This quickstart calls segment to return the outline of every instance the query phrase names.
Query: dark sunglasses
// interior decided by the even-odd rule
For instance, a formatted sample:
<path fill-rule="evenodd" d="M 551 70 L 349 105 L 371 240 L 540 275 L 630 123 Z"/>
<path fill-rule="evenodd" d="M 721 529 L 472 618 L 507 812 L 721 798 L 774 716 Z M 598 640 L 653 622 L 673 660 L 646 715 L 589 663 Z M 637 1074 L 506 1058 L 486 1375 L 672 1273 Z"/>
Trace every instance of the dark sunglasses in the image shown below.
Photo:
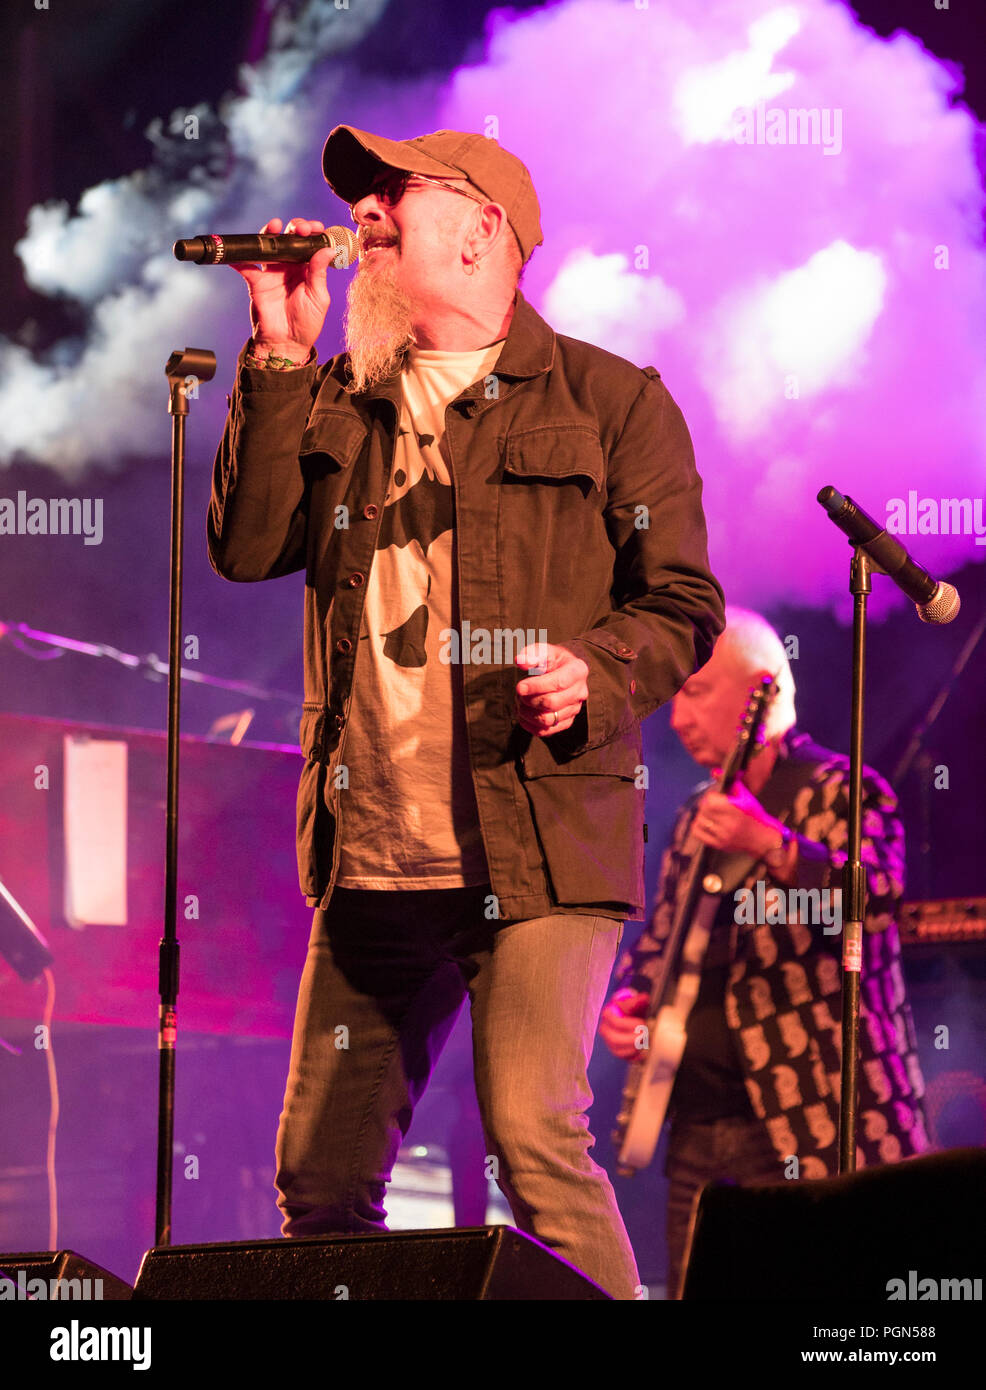
<path fill-rule="evenodd" d="M 485 203 L 487 199 L 466 189 L 441 180 L 407 171 L 393 170 L 377 178 L 364 195 L 350 206 L 350 214 L 352 221 L 356 223 L 355 208 L 358 202 L 369 196 L 374 196 L 387 207 L 391 208 L 401 201 L 411 181 L 429 184 L 469 198 L 480 203 Z"/>

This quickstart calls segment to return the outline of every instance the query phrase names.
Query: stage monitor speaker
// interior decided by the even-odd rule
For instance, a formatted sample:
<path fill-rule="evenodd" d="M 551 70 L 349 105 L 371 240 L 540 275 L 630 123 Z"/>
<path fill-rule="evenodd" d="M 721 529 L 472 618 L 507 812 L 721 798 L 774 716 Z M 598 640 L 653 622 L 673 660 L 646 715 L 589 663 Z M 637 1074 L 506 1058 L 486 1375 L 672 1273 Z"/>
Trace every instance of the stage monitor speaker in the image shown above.
<path fill-rule="evenodd" d="M 295 1238 L 154 1248 L 144 1256 L 133 1294 L 137 1300 L 248 1300 L 252 1299 L 371 1300 L 595 1300 L 610 1298 L 601 1288 L 541 1244 L 510 1227 L 496 1226 L 471 1229 L 431 1230 L 362 1235 Z"/>
<path fill-rule="evenodd" d="M 99 1266 L 68 1250 L 18 1253 L 0 1253 L 0 1301 L 25 1299 L 39 1301 L 63 1300 L 104 1301 L 123 1301 L 132 1299 L 133 1293 L 131 1286 Z"/>
<path fill-rule="evenodd" d="M 923 1297 L 916 1290 L 921 1280 L 933 1280 L 938 1298 L 972 1297 L 976 1279 L 982 1280 L 986 1232 L 986 1149 L 968 1148 L 917 1157 L 833 1178 L 784 1182 L 746 1188 L 724 1183 L 708 1184 L 696 1203 L 682 1294 L 683 1300 L 771 1300 L 874 1299 L 886 1303 L 892 1291 L 907 1299 Z"/>

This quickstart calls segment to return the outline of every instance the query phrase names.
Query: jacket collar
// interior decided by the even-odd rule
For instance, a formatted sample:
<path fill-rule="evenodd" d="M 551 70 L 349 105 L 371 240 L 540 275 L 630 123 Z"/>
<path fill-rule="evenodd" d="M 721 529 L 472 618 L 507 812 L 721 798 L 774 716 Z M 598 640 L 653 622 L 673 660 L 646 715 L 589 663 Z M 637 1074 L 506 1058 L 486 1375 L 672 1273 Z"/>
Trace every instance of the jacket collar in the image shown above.
<path fill-rule="evenodd" d="M 552 367 L 555 349 L 555 333 L 545 321 L 539 316 L 518 288 L 514 298 L 514 311 L 503 348 L 496 364 L 497 375 L 528 379 L 541 374 Z"/>
<path fill-rule="evenodd" d="M 553 363 L 555 348 L 555 333 L 536 312 L 518 288 L 515 292 L 513 313 L 506 338 L 495 368 L 496 376 L 524 379 L 532 378 L 549 370 Z M 399 407 L 401 399 L 401 375 L 402 363 L 389 378 L 366 391 L 355 395 L 354 400 L 390 399 Z M 462 398 L 467 399 L 483 395 L 485 385 L 481 381 L 463 391 Z"/>

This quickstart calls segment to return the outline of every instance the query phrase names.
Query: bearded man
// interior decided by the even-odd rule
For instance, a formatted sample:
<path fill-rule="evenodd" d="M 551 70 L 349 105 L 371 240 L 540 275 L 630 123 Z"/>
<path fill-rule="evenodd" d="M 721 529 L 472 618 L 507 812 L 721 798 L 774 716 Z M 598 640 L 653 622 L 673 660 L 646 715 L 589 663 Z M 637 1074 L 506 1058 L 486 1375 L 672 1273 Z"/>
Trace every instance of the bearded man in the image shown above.
<path fill-rule="evenodd" d="M 360 265 L 348 292 L 345 351 L 319 366 L 314 349 L 329 303 L 326 250 L 305 264 L 236 267 L 250 288 L 253 335 L 241 356 L 226 431 L 217 456 L 208 522 L 209 560 L 223 578 L 250 582 L 305 571 L 305 686 L 297 838 L 300 884 L 314 915 L 277 1145 L 277 1186 L 285 1236 L 385 1230 L 384 1195 L 403 1135 L 466 995 L 471 1002 L 476 1089 L 487 1143 L 486 1168 L 508 1198 L 517 1226 L 575 1264 L 615 1298 L 638 1295 L 637 1270 L 607 1175 L 589 1156 L 587 1060 L 625 918 L 643 915 L 643 801 L 640 726 L 707 659 L 724 620 L 722 591 L 709 571 L 700 482 L 684 420 L 656 373 L 551 330 L 519 292 L 519 275 L 541 237 L 539 205 L 527 168 L 491 138 L 448 130 L 398 142 L 339 125 L 323 148 L 323 173 L 358 225 Z M 324 224 L 295 217 L 283 230 L 311 236 Z"/>

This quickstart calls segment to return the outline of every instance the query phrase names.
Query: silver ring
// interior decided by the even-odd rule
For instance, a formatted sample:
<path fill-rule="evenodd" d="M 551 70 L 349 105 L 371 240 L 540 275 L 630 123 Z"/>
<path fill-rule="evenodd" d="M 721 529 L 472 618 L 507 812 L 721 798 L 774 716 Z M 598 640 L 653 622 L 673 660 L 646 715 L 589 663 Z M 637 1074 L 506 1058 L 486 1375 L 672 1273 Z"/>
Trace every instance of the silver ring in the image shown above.
<path fill-rule="evenodd" d="M 556 710 L 553 714 L 553 722 L 552 727 L 558 724 L 558 715 Z"/>

